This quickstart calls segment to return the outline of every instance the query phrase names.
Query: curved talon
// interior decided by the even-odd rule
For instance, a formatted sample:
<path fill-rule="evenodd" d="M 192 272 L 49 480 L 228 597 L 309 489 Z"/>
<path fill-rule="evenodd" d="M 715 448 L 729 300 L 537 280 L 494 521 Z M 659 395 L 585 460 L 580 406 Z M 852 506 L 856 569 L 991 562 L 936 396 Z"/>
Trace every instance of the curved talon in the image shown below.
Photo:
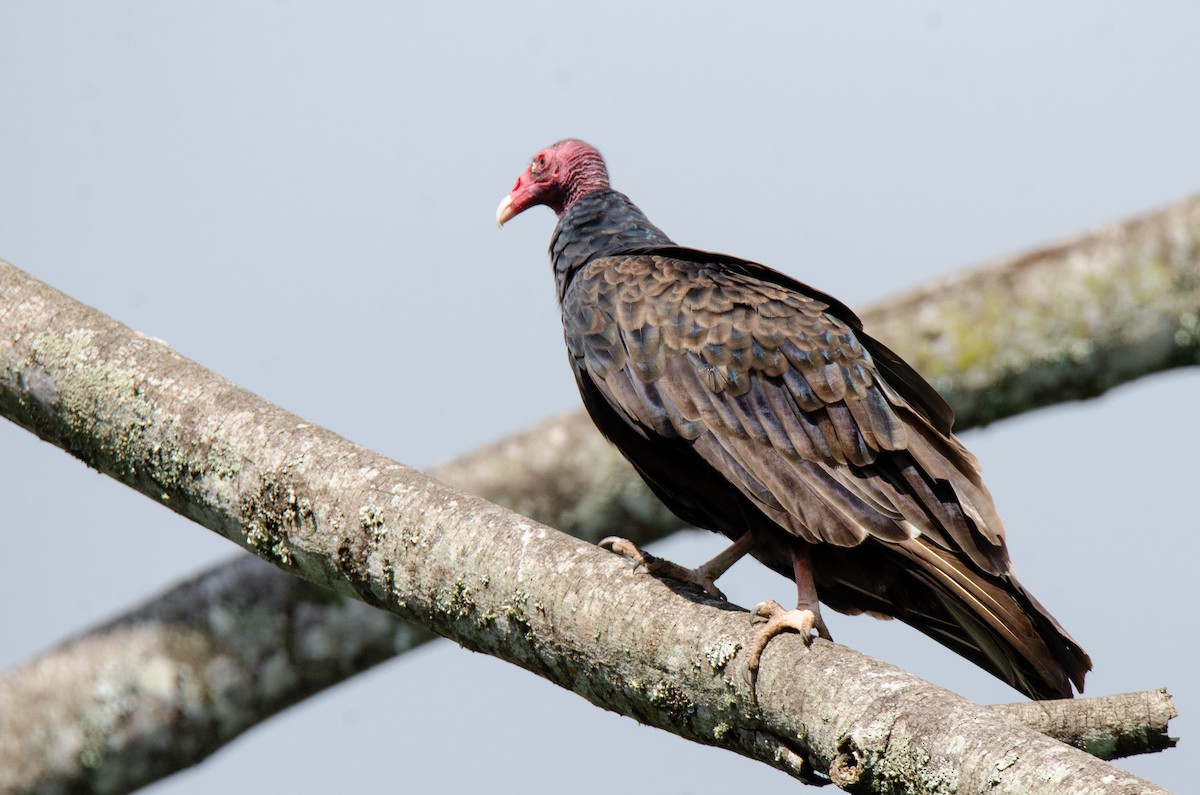
<path fill-rule="evenodd" d="M 702 590 L 711 597 L 724 600 L 724 595 L 715 585 L 715 576 L 703 567 L 696 569 L 688 569 L 639 549 L 633 542 L 621 537 L 609 536 L 601 540 L 598 545 L 633 561 L 635 572 L 643 568 L 652 575 L 690 584 Z"/>
<path fill-rule="evenodd" d="M 603 548 L 611 551 L 615 551 L 614 547 L 623 542 L 627 542 L 627 539 L 615 536 L 607 536 L 599 541 L 597 545 Z"/>
<path fill-rule="evenodd" d="M 785 631 L 794 631 L 800 634 L 806 645 L 812 644 L 814 630 L 817 636 L 830 640 L 831 636 L 816 605 L 790 610 L 786 610 L 773 600 L 766 600 L 756 605 L 751 612 L 751 624 L 763 624 L 747 647 L 748 657 L 748 670 L 753 676 L 758 670 L 761 656 L 770 640 Z"/>
<path fill-rule="evenodd" d="M 637 571 L 641 568 L 646 567 L 657 559 L 653 556 L 643 551 L 630 541 L 622 537 L 608 536 L 601 540 L 597 545 L 634 561 L 633 571 Z"/>

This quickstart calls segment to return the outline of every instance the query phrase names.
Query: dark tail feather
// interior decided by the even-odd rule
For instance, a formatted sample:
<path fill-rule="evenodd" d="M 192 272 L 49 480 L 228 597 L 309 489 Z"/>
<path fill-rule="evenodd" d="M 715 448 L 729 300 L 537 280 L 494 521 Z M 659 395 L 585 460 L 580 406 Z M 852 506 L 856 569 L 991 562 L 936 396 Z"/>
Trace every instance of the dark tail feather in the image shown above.
<path fill-rule="evenodd" d="M 872 570 L 859 558 L 852 568 L 834 564 L 834 582 L 818 586 L 822 597 L 832 608 L 854 613 L 864 609 L 894 616 L 939 642 L 1034 699 L 1072 698 L 1072 684 L 1082 693 L 1085 673 L 1092 668 L 1090 658 L 1053 618 L 1012 576 L 1000 578 L 984 574 L 947 552 L 918 538 L 905 544 L 876 546 L 875 551 L 890 574 L 864 583 L 861 572 Z M 880 600 L 870 605 L 862 598 L 866 593 Z"/>

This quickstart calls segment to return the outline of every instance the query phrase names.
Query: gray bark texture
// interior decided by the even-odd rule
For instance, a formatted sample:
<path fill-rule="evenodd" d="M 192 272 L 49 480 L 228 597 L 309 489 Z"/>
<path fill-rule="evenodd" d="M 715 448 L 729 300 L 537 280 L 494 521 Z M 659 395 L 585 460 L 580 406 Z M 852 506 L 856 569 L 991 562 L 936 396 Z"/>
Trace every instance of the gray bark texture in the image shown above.
<path fill-rule="evenodd" d="M 939 280 L 888 301 L 865 315 L 867 329 L 899 352 L 946 397 L 956 411 L 956 429 L 983 424 L 1052 403 L 1094 397 L 1119 384 L 1158 371 L 1200 363 L 1200 196 L 1190 197 L 1154 213 L 1106 226 L 1092 233 Z"/>
<path fill-rule="evenodd" d="M 255 557 L 247 555 L 183 584 L 118 620 L 96 628 L 5 674 L 0 683 L 0 793 L 126 792 L 166 777 L 206 758 L 242 732 L 302 699 L 435 636 L 419 626 L 284 573 Z"/>
<path fill-rule="evenodd" d="M 521 590 L 480 619 L 477 594 L 494 586 L 491 579 L 472 590 L 473 566 L 450 567 L 458 576 L 440 583 L 425 572 L 396 578 L 415 563 L 395 548 L 458 534 L 447 524 L 471 499 L 439 491 L 417 474 L 305 424 L 205 372 L 168 350 L 57 294 L 6 265 L 0 270 L 5 326 L 0 351 L 0 404 L 11 417 L 117 477 L 284 566 L 413 618 L 425 614 L 433 627 L 471 647 L 487 651 L 500 624 L 508 624 L 508 634 L 530 634 L 536 624 L 528 619 L 529 591 Z M 393 653 L 397 643 L 418 642 L 423 635 L 370 610 L 357 617 L 352 639 L 337 637 L 338 626 L 347 624 L 342 601 L 298 585 L 265 606 L 258 600 L 259 619 L 282 621 L 304 616 L 308 642 L 285 650 L 275 646 L 227 653 L 217 640 L 241 649 L 236 619 L 217 627 L 200 627 L 182 642 L 147 641 L 171 648 L 175 660 L 187 649 L 199 656 L 220 650 L 211 660 L 230 660 L 240 653 L 248 671 L 269 670 L 280 676 L 261 677 L 270 693 L 255 693 L 245 680 L 222 690 L 232 677 L 213 683 L 211 666 L 192 679 L 168 676 L 163 656 L 141 675 L 114 662 L 87 678 L 78 663 L 82 657 L 102 659 L 96 648 L 109 649 L 116 660 L 121 646 L 136 650 L 142 636 L 134 617 L 162 614 L 148 622 L 168 625 L 174 596 L 85 636 L 0 680 L 2 703 L 16 704 L 49 676 L 78 677 L 101 703 L 79 727 L 79 753 L 57 749 L 70 765 L 83 765 L 90 784 L 111 790 L 142 784 L 197 760 L 258 719 Z M 649 538 L 675 528 L 679 524 L 647 496 L 636 479 L 579 418 L 571 416 L 441 470 L 446 478 L 593 537 L 617 525 L 629 536 L 631 527 L 645 527 Z M 1199 269 L 1196 264 L 1197 200 L 1189 200 L 1155 216 L 1116 226 L 1072 245 L 1099 252 L 1103 273 L 1150 268 L 1151 276 L 1109 278 L 1118 294 L 1128 294 L 1131 284 L 1168 282 L 1167 294 L 1134 293 L 1159 300 L 1145 306 L 1101 293 L 1091 296 L 1105 307 L 1125 307 L 1129 326 L 1119 328 L 1115 343 L 1135 353 L 1136 366 L 1120 368 L 1124 378 L 1196 361 Z M 948 388 L 964 420 L 983 421 L 1045 402 L 1053 396 L 1082 397 L 1112 385 L 1092 383 L 1071 368 L 1089 372 L 1108 343 L 1093 339 L 1094 352 L 1055 363 L 1038 377 L 1043 381 L 1060 378 L 1060 387 L 998 403 L 987 400 L 990 410 L 971 409 L 970 389 L 992 392 L 994 383 L 1019 383 L 1020 360 L 986 378 L 970 367 L 971 357 L 958 356 L 971 376 Z M 152 709 L 138 711 L 143 692 L 170 690 L 173 682 L 181 703 L 188 703 L 185 684 L 191 684 L 196 731 L 171 745 L 193 747 L 167 769 L 153 771 L 120 761 L 122 743 L 137 746 L 136 717 L 172 726 Z M 671 729 L 693 739 L 734 748 L 797 773 L 788 755 L 798 750 L 848 784 L 847 770 L 865 780 L 887 781 L 887 760 L 864 757 L 865 764 L 849 763 L 856 755 L 821 754 L 816 747 L 795 745 L 789 732 L 756 731 L 776 745 L 746 744 L 743 725 L 718 720 L 719 740 L 704 727 L 698 736 L 685 725 Z M 238 620 L 239 594 L 255 593 L 255 577 L 269 577 L 273 583 L 257 592 L 277 591 L 284 578 L 242 561 L 181 588 L 221 606 Z M 954 300 L 969 300 L 981 284 L 996 283 L 991 301 L 1003 299 L 1002 288 L 1019 293 L 1022 281 L 997 263 L 966 277 L 948 294 L 945 287 L 932 293 L 953 314 Z M 1068 282 L 1083 268 L 1068 248 L 1013 260 L 1008 267 L 1041 278 L 1040 295 L 1056 290 L 1052 275 L 1065 269 Z M 513 649 L 511 636 L 496 651 L 536 672 L 548 665 L 541 648 L 557 660 L 555 643 L 535 633 L 524 640 L 531 649 Z M 428 524 L 430 517 L 417 517 L 411 534 L 397 512 L 432 496 L 447 519 Z M 305 473 L 322 470 L 330 454 L 343 463 L 329 472 L 341 472 L 332 494 L 312 492 Z M 612 695 L 587 676 L 578 686 L 547 668 L 548 677 L 612 709 Z M 866 314 L 868 328 L 894 344 L 894 337 L 882 328 L 890 313 L 885 309 Z M 1054 347 L 1031 338 L 1025 369 L 1038 372 L 1039 353 Z M 0 727 L 0 760 L 11 750 L 13 734 Z M 267 424 L 289 437 L 257 448 L 254 441 L 272 437 Z M 635 700 L 619 711 L 645 719 L 637 710 L 649 709 Z M 685 688 L 679 697 L 698 713 L 702 705 Z M 363 502 L 364 493 L 387 484 L 391 492 Z M 609 589 L 616 593 L 629 572 L 622 567 Z M 326 609 L 341 619 L 326 627 L 318 616 Z M 526 522 L 522 537 L 549 532 Z M 409 584 L 426 583 L 425 591 L 410 597 Z M 472 621 L 494 631 L 461 630 Z M 757 692 L 765 705 L 767 670 Z M 745 636 L 744 615 L 739 613 L 737 637 Z M 618 625 L 629 620 L 620 609 L 613 611 Z M 478 547 L 460 563 L 475 561 L 481 553 Z M 320 449 L 327 441 L 340 449 L 336 454 Z M 895 345 L 912 360 L 915 354 L 902 343 Z M 351 653 L 338 656 L 330 650 L 343 645 Z M 943 348 L 947 345 L 945 334 L 932 340 Z M 556 477 L 538 476 L 539 466 Z M 78 788 L 66 777 L 62 788 Z"/>

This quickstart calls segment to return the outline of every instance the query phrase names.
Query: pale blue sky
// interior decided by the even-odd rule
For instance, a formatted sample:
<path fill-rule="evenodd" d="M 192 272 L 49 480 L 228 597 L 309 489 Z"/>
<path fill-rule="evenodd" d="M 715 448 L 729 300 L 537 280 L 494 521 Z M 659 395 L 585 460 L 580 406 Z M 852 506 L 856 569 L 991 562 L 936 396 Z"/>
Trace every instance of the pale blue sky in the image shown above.
<path fill-rule="evenodd" d="M 1199 5 L 1191 2 L 946 4 L 762 3 L 734 12 L 730 3 L 493 4 L 475 11 L 460 4 L 265 2 L 0 2 L 0 257 L 310 420 L 408 463 L 423 467 L 579 405 L 564 353 L 545 248 L 554 222 L 549 211 L 530 211 L 498 233 L 493 210 L 534 151 L 566 135 L 586 138 L 607 154 L 613 179 L 676 241 L 770 263 L 858 307 L 929 278 L 1153 208 L 1200 190 Z M 1168 686 L 1182 713 L 1173 732 L 1194 742 L 1200 701 L 1192 563 L 1197 553 L 1194 499 L 1200 375 L 1190 371 L 1151 378 L 1089 403 L 1056 408 L 968 434 L 1007 524 L 1020 577 L 1094 657 L 1089 695 Z M 609 792 L 796 791 L 784 774 L 602 712 L 525 672 L 443 642 L 385 665 L 260 727 L 194 770 L 155 786 L 162 795 L 222 791 L 314 791 L 387 785 L 427 791 Z M 0 479 L 6 553 L 0 557 L 0 666 L 12 665 L 237 550 L 7 423 L 0 423 Z M 832 615 L 835 638 L 981 701 L 1016 700 L 1017 694 L 904 626 Z M 790 584 L 747 561 L 721 583 L 737 603 L 791 599 Z M 1159 784 L 1181 791 L 1195 781 L 1185 750 L 1123 763 Z M 698 534 L 660 545 L 675 560 L 695 564 L 722 543 Z"/>

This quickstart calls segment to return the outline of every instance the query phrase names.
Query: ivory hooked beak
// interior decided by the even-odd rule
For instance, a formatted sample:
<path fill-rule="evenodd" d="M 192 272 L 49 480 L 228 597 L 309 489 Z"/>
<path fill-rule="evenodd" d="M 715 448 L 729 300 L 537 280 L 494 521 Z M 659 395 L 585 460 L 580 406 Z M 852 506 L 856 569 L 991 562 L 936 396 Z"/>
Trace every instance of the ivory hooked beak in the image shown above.
<path fill-rule="evenodd" d="M 514 216 L 512 209 L 512 200 L 511 195 L 506 195 L 500 203 L 497 209 L 496 218 L 499 227 L 503 228 L 504 224 Z"/>

